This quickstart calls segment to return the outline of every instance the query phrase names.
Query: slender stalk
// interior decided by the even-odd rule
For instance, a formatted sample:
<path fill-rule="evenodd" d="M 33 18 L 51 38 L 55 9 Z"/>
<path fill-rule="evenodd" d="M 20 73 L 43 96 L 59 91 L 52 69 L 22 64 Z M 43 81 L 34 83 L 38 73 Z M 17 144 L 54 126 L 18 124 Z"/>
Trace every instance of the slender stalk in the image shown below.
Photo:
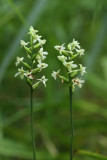
<path fill-rule="evenodd" d="M 69 83 L 70 81 L 69 89 L 69 93 L 70 107 L 70 112 L 71 126 L 71 140 L 70 153 L 70 160 L 74 159 L 73 158 L 73 116 L 72 103 L 72 92 L 71 79 L 69 74 Z"/>
<path fill-rule="evenodd" d="M 36 160 L 36 154 L 35 143 L 34 136 L 34 132 L 33 119 L 33 90 L 31 86 L 31 134 L 32 138 L 33 152 L 33 160 Z"/>

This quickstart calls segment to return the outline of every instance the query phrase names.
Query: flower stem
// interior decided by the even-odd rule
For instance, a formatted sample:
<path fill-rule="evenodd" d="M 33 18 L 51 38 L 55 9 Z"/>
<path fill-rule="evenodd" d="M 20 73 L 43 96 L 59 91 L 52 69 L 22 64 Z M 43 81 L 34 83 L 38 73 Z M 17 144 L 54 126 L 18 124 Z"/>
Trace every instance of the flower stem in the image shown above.
<path fill-rule="evenodd" d="M 74 159 L 73 158 L 73 116 L 72 103 L 72 92 L 71 79 L 70 74 L 69 76 L 69 83 L 70 81 L 69 88 L 69 93 L 70 107 L 70 112 L 71 126 L 71 140 L 70 153 L 70 160 Z"/>
<path fill-rule="evenodd" d="M 34 132 L 33 119 L 33 90 L 31 86 L 31 134 L 32 138 L 33 152 L 33 160 L 36 160 L 36 152 L 35 145 L 34 136 Z"/>

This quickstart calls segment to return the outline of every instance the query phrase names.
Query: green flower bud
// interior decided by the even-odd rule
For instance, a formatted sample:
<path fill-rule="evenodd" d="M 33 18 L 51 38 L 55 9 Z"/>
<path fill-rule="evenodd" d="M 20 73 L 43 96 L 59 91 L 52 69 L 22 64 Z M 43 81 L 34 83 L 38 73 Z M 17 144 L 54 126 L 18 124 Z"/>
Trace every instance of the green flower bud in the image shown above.
<path fill-rule="evenodd" d="M 25 50 L 30 54 L 32 54 L 32 53 L 28 47 L 24 46 Z"/>
<path fill-rule="evenodd" d="M 67 57 L 68 57 L 68 53 L 64 50 L 62 51 L 62 55 L 66 56 Z"/>
<path fill-rule="evenodd" d="M 69 61 L 71 61 L 76 58 L 79 54 L 78 52 L 77 54 L 73 55 L 70 59 Z"/>
<path fill-rule="evenodd" d="M 27 53 L 27 57 L 30 59 L 31 59 L 31 55 L 30 57 L 29 53 Z"/>
<path fill-rule="evenodd" d="M 75 78 L 75 77 L 78 73 L 78 71 L 75 71 L 71 73 L 70 76 L 71 78 Z"/>
<path fill-rule="evenodd" d="M 31 67 L 26 63 L 22 61 L 22 63 L 27 69 L 31 70 Z"/>
<path fill-rule="evenodd" d="M 33 69 L 31 73 L 34 75 L 39 71 L 40 71 L 40 68 L 35 68 L 37 69 Z"/>
<path fill-rule="evenodd" d="M 39 42 L 38 44 L 34 46 L 34 50 L 35 49 L 41 46 L 41 44 Z"/>
<path fill-rule="evenodd" d="M 65 83 L 69 83 L 69 80 L 63 76 L 58 75 L 58 77 L 62 79 L 62 83 L 65 82 Z"/>
<path fill-rule="evenodd" d="M 30 86 L 32 86 L 32 81 L 31 80 L 27 78 L 26 81 L 27 79 L 27 84 Z"/>
<path fill-rule="evenodd" d="M 69 51 L 70 50 L 71 52 L 71 43 L 69 43 L 67 47 Z"/>
<path fill-rule="evenodd" d="M 33 86 L 32 85 L 34 91 L 38 86 L 40 82 L 35 83 Z"/>
<path fill-rule="evenodd" d="M 32 60 L 34 60 L 37 55 L 38 54 L 34 54 L 32 57 Z"/>
<path fill-rule="evenodd" d="M 33 64 L 37 63 L 35 62 L 37 61 L 33 60 Z"/>
<path fill-rule="evenodd" d="M 31 33 L 30 37 L 31 49 L 32 51 L 33 49 L 33 37 Z"/>

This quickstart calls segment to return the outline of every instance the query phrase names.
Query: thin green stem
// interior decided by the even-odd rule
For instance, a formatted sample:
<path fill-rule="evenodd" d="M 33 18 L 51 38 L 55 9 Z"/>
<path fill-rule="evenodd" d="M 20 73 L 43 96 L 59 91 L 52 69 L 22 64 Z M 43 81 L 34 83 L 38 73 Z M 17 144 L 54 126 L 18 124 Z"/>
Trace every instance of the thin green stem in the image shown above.
<path fill-rule="evenodd" d="M 34 136 L 34 132 L 33 119 L 33 90 L 31 86 L 31 134 L 32 138 L 33 152 L 33 160 L 36 160 L 36 154 L 35 143 Z"/>
<path fill-rule="evenodd" d="M 72 92 L 71 79 L 70 74 L 69 77 L 69 93 L 70 107 L 70 112 L 71 126 L 71 140 L 70 153 L 70 160 L 74 159 L 73 158 L 73 115 L 72 102 Z"/>

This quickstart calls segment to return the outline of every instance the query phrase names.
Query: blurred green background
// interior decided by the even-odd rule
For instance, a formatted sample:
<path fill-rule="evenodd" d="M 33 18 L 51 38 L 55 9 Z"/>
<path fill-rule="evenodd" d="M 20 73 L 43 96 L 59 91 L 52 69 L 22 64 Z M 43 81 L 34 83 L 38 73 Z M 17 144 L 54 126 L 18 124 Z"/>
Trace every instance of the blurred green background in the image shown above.
<path fill-rule="evenodd" d="M 74 137 L 74 160 L 89 160 L 98 159 L 93 156 L 89 157 L 86 153 L 86 155 L 78 150 L 83 150 L 102 155 L 101 159 L 106 158 L 107 152 L 107 75 L 107 0 L 0 0 L 0 160 L 32 160 L 32 147 L 30 131 L 30 98 L 29 100 L 30 92 L 29 88 L 25 83 L 18 78 L 14 78 L 14 75 L 17 71 L 15 64 L 16 56 L 24 56 L 25 52 L 20 48 L 20 40 L 22 39 L 26 40 L 28 37 L 26 34 L 30 25 L 33 25 L 35 29 L 39 30 L 39 34 L 44 36 L 42 37 L 48 40 L 45 46 L 45 50 L 49 52 L 47 63 L 49 63 L 49 67 L 45 69 L 44 73 L 48 79 L 47 86 L 45 89 L 42 85 L 34 94 L 34 120 L 35 140 L 37 151 L 37 160 L 69 160 L 70 142 L 70 124 L 69 101 L 69 91 L 67 85 L 62 84 L 60 80 L 56 81 L 53 80 L 50 75 L 53 70 L 57 70 L 63 67 L 56 57 L 58 55 L 53 46 L 71 42 L 73 38 L 79 41 L 81 45 L 85 50 L 86 55 L 81 58 L 81 62 L 87 67 L 87 73 L 85 76 L 85 81 L 86 81 L 81 90 L 76 89 L 73 98 Z M 62 68 L 62 71 L 65 75 L 65 72 Z"/>

